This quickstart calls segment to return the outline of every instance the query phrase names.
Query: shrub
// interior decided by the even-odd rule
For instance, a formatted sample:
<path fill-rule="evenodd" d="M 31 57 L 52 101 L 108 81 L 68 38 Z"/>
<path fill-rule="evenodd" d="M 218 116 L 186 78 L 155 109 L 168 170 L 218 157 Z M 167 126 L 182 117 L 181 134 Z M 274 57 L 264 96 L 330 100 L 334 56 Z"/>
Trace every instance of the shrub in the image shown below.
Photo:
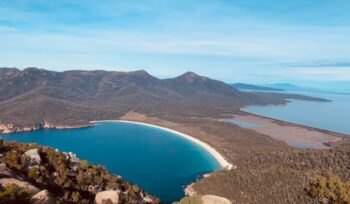
<path fill-rule="evenodd" d="M 80 198 L 80 193 L 75 191 L 75 192 L 72 193 L 71 198 L 73 202 L 78 202 Z"/>
<path fill-rule="evenodd" d="M 22 167 L 21 163 L 21 159 L 20 154 L 16 151 L 11 151 L 7 153 L 5 158 L 7 162 L 9 165 L 18 169 L 21 169 Z"/>
<path fill-rule="evenodd" d="M 87 160 L 84 160 L 80 161 L 81 168 L 84 170 L 88 168 L 89 166 L 89 164 Z"/>
<path fill-rule="evenodd" d="M 28 171 L 28 176 L 33 179 L 37 177 L 38 169 L 36 168 L 29 168 Z"/>
<path fill-rule="evenodd" d="M 308 184 L 304 188 L 308 195 L 317 200 L 321 203 L 337 203 L 341 204 L 346 203 L 350 203 L 350 183 L 349 181 L 343 182 L 338 176 L 331 174 L 330 174 L 325 177 L 319 176 L 314 176 Z"/>
<path fill-rule="evenodd" d="M 23 189 L 18 186 L 14 184 L 4 187 L 2 187 L 0 193 L 0 203 L 3 204 L 10 204 L 21 203 L 26 204 L 24 203 L 29 203 L 29 194 L 23 190 Z"/>

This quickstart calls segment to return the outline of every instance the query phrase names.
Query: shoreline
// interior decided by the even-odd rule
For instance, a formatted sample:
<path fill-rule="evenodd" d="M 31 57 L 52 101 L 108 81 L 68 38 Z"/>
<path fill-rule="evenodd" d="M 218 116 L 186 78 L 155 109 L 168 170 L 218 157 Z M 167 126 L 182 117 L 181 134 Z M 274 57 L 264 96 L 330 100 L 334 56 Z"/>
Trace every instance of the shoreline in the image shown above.
<path fill-rule="evenodd" d="M 0 124 L 0 134 L 6 135 L 20 132 L 30 132 L 40 130 L 52 129 L 65 130 L 71 129 L 86 128 L 91 127 L 94 125 L 90 123 L 85 123 L 87 124 L 75 125 L 52 125 L 35 127 L 35 126 L 13 128 L 13 124 Z"/>
<path fill-rule="evenodd" d="M 192 136 L 179 132 L 175 130 L 157 125 L 152 124 L 143 122 L 132 121 L 128 120 L 101 120 L 97 121 L 90 121 L 91 123 L 108 122 L 118 122 L 134 124 L 147 126 L 150 127 L 156 128 L 172 133 L 190 141 L 203 148 L 211 155 L 212 155 L 217 162 L 218 162 L 222 169 L 231 170 L 231 169 L 235 169 L 236 167 L 230 163 L 215 149 L 206 143 Z"/>
<path fill-rule="evenodd" d="M 243 122 L 247 122 L 255 125 L 251 127 L 242 127 L 240 128 L 250 129 L 263 134 L 269 136 L 274 139 L 284 142 L 293 147 L 305 149 L 305 148 L 318 149 L 326 149 L 334 147 L 338 144 L 348 142 L 350 138 L 343 134 L 339 133 L 306 126 L 301 125 L 279 120 L 245 112 L 242 112 L 238 114 L 232 114 L 231 117 L 226 117 L 221 121 L 232 123 L 236 125 L 241 126 L 234 122 L 230 122 L 231 119 Z"/>
<path fill-rule="evenodd" d="M 334 137 L 345 138 L 347 139 L 350 138 L 350 134 L 339 132 L 332 130 L 324 129 L 316 127 L 309 126 L 297 123 L 291 122 L 284 120 L 274 118 L 266 116 L 248 112 L 246 111 L 242 111 L 241 109 L 241 113 L 235 114 L 231 114 L 232 116 L 235 115 L 252 115 L 261 118 L 271 120 L 278 124 L 290 126 L 294 126 L 303 128 L 307 129 L 324 133 L 334 136 Z"/>

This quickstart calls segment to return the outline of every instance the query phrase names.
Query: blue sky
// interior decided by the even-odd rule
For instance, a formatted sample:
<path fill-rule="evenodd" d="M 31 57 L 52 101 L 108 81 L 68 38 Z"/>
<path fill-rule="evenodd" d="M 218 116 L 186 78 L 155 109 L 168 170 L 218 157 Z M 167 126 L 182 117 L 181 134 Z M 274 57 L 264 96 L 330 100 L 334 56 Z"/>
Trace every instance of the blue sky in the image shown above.
<path fill-rule="evenodd" d="M 89 0 L 0 0 L 0 46 L 1 66 L 22 68 L 32 66 L 61 71 L 71 69 L 101 69 L 127 71 L 131 70 L 144 69 L 152 74 L 162 78 L 175 76 L 189 70 L 228 82 L 272 83 L 277 82 L 293 82 L 304 84 L 324 83 L 328 81 L 350 81 L 350 1 L 346 0 L 203 0 L 120 0 L 93 1 Z"/>

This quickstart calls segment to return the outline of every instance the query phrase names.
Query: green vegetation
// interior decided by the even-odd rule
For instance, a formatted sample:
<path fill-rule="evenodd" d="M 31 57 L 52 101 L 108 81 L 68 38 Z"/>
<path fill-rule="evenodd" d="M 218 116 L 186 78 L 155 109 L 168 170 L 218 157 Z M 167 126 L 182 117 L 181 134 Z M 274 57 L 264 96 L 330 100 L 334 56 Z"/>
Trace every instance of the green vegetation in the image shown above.
<path fill-rule="evenodd" d="M 343 204 L 350 203 L 350 181 L 346 181 L 344 182 L 337 176 L 332 174 L 328 174 L 326 177 L 318 176 L 314 176 L 310 182 L 304 188 L 308 195 L 312 197 L 313 198 L 318 200 L 318 202 L 326 204 L 328 203 L 332 203 Z"/>
<path fill-rule="evenodd" d="M 20 203 L 22 204 L 29 203 L 29 194 L 27 193 L 21 188 L 16 185 L 13 184 L 5 187 L 0 187 L 0 204 L 11 204 Z"/>
<path fill-rule="evenodd" d="M 37 168 L 30 168 L 28 171 L 28 176 L 31 178 L 35 178 L 37 175 L 39 173 Z"/>
<path fill-rule="evenodd" d="M 81 168 L 85 170 L 88 169 L 89 165 L 88 161 L 87 160 L 84 160 L 80 161 Z"/>

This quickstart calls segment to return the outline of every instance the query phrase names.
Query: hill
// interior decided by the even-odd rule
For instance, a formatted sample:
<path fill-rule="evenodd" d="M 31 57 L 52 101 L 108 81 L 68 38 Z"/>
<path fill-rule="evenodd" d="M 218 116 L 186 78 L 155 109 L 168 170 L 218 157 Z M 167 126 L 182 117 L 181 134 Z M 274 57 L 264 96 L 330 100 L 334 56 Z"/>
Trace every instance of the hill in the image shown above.
<path fill-rule="evenodd" d="M 99 70 L 93 71 L 73 71 L 57 72 L 34 68 L 28 68 L 21 71 L 14 68 L 0 68 L 0 129 L 5 132 L 22 131 L 29 131 L 42 128 L 70 128 L 90 125 L 89 120 L 117 119 L 128 112 L 132 111 L 161 117 L 171 115 L 203 117 L 208 116 L 218 116 L 223 113 L 237 112 L 242 106 L 257 104 L 274 104 L 285 103 L 287 98 L 301 97 L 297 95 L 275 95 L 259 93 L 260 94 L 242 92 L 222 82 L 198 75 L 192 72 L 188 72 L 175 78 L 167 79 L 159 79 L 142 70 L 130 72 L 104 71 Z M 303 99 L 322 101 L 316 98 L 302 97 Z"/>

